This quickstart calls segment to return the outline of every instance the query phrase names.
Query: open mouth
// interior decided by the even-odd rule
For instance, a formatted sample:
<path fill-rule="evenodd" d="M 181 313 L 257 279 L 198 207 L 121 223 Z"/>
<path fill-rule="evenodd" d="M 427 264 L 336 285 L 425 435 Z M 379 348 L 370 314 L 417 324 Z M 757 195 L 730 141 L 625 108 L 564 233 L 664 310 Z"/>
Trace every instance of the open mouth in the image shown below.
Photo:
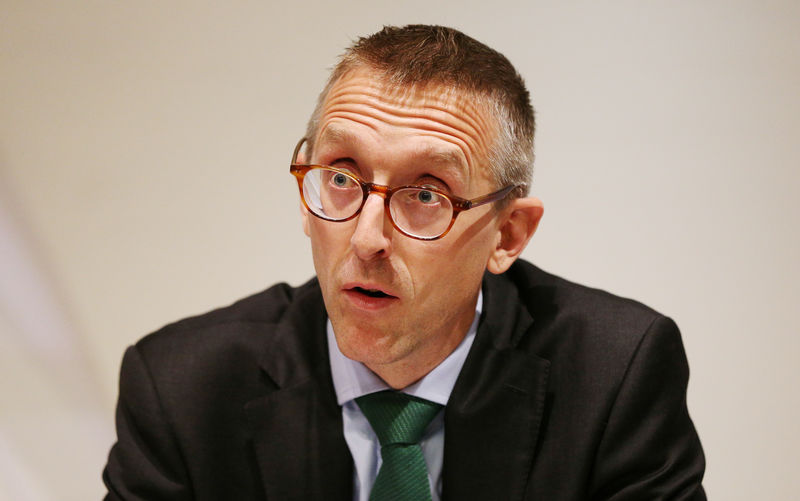
<path fill-rule="evenodd" d="M 394 297 L 387 294 L 380 290 L 374 289 L 367 289 L 360 287 L 355 287 L 351 290 L 375 298 L 381 298 Z"/>

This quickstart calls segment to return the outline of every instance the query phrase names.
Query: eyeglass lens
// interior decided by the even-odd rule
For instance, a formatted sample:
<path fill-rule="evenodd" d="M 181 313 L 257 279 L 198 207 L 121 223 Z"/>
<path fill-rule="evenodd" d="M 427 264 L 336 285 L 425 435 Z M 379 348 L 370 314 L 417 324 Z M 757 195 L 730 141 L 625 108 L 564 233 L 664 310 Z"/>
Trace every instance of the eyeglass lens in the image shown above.
<path fill-rule="evenodd" d="M 389 203 L 390 215 L 395 225 L 404 232 L 414 236 L 429 238 L 439 236 L 447 230 L 452 219 L 453 207 L 449 199 L 433 191 L 422 188 L 403 188 L 392 193 Z M 364 200 L 362 187 L 358 180 L 346 174 L 326 168 L 316 168 L 307 172 L 303 180 L 303 191 L 306 202 L 310 210 L 322 218 L 335 221 L 348 219 L 359 211 Z"/>

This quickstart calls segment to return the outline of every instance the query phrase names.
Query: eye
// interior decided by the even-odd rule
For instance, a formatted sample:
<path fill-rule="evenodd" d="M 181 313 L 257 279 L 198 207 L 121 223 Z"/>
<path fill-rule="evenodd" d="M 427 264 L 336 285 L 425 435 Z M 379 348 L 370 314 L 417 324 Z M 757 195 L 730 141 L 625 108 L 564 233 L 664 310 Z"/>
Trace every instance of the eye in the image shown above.
<path fill-rule="evenodd" d="M 436 198 L 436 194 L 430 191 L 426 190 L 422 190 L 418 192 L 417 198 L 421 202 L 427 204 L 434 202 Z"/>
<path fill-rule="evenodd" d="M 414 197 L 416 201 L 424 205 L 434 205 L 443 202 L 443 196 L 433 191 L 425 189 L 418 189 L 416 192 Z"/>
<path fill-rule="evenodd" d="M 328 188 L 328 189 L 343 190 L 350 190 L 358 187 L 358 183 L 354 178 L 343 172 L 335 171 L 331 169 L 321 169 L 325 172 L 320 173 L 324 176 L 324 181 Z"/>
<path fill-rule="evenodd" d="M 339 187 L 343 187 L 347 186 L 347 185 L 350 180 L 348 177 L 341 173 L 335 173 L 332 177 L 332 183 Z"/>

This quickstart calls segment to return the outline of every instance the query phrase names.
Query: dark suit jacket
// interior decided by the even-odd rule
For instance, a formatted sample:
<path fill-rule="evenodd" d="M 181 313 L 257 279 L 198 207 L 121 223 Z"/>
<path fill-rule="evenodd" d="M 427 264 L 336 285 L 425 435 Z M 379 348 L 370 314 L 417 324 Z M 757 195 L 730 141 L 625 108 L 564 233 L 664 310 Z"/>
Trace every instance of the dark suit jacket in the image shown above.
<path fill-rule="evenodd" d="M 477 335 L 445 410 L 445 445 L 443 465 L 443 500 L 705 500 L 701 482 L 705 464 L 701 446 L 687 411 L 685 399 L 688 369 L 677 326 L 669 319 L 636 302 L 567 282 L 520 261 L 502 276 L 487 275 L 484 282 L 484 309 Z M 314 280 L 296 289 L 283 284 L 219 310 L 167 326 L 128 349 L 123 360 L 117 417 L 118 441 L 111 450 L 104 474 L 109 499 L 142 500 L 352 500 L 353 463 L 343 436 L 341 410 L 337 404 L 331 378 L 325 336 L 326 315 L 319 286 Z"/>

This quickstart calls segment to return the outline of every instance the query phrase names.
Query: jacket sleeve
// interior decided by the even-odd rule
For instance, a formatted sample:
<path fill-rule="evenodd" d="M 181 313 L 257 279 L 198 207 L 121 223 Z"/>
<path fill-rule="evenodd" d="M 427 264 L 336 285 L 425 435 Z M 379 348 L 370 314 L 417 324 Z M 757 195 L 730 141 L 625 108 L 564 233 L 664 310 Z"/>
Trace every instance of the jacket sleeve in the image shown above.
<path fill-rule="evenodd" d="M 155 385 L 143 359 L 136 347 L 132 346 L 126 352 L 123 360 L 120 378 L 119 393 L 116 415 L 117 441 L 110 451 L 108 461 L 103 473 L 103 479 L 108 491 L 105 501 L 129 500 L 175 500 L 192 499 L 184 463 L 173 432 L 165 417 Z"/>
<path fill-rule="evenodd" d="M 600 444 L 590 485 L 591 499 L 611 501 L 658 500 L 704 501 L 706 497 L 701 483 L 705 467 L 705 459 L 699 439 L 688 413 L 686 402 L 686 391 L 689 374 L 688 365 L 678 328 L 673 321 L 665 317 L 658 317 L 650 326 L 642 338 L 629 363 L 615 400 Z"/>

